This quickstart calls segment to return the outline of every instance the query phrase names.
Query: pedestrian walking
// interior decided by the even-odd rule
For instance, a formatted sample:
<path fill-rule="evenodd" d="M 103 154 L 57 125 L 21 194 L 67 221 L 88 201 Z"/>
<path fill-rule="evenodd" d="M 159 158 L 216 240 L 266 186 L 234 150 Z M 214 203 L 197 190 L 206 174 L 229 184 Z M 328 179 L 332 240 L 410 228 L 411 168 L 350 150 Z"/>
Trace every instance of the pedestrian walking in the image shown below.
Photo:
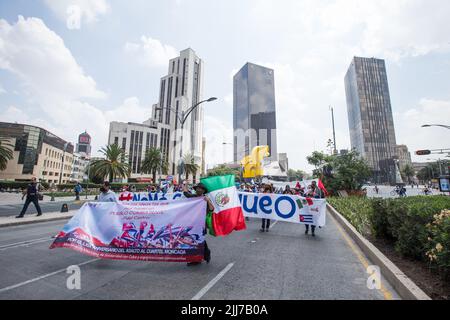
<path fill-rule="evenodd" d="M 80 194 L 82 191 L 82 187 L 80 183 L 78 181 L 76 185 L 74 188 L 75 194 L 76 196 L 75 201 L 79 201 L 80 199 Z"/>
<path fill-rule="evenodd" d="M 317 186 L 316 181 L 312 181 L 311 185 L 308 187 L 309 189 L 307 196 L 318 199 L 323 198 L 324 198 L 324 194 L 322 190 Z M 314 238 L 315 236 L 315 232 L 316 226 L 311 224 L 311 234 Z M 309 228 L 310 224 L 305 224 L 305 234 L 307 235 L 309 232 Z"/>
<path fill-rule="evenodd" d="M 183 184 L 183 193 L 186 198 L 200 197 L 204 197 L 204 199 L 207 203 L 206 210 L 207 214 L 214 211 L 214 206 L 209 198 L 205 196 L 208 191 L 206 187 L 202 182 L 193 187 L 195 194 L 189 192 L 186 181 Z M 209 264 L 211 257 L 211 251 L 209 249 L 205 238 L 204 245 L 204 260 Z M 186 264 L 189 266 L 200 265 L 202 262 L 190 262 Z M 203 232 L 204 237 L 207 233 L 206 231 L 207 229 L 206 220 L 205 225 Z"/>
<path fill-rule="evenodd" d="M 262 219 L 262 225 L 260 231 L 261 232 L 269 232 L 270 224 L 270 219 Z M 271 185 L 263 185 L 261 188 L 263 193 L 273 193 L 273 189 Z"/>
<path fill-rule="evenodd" d="M 39 203 L 39 194 L 40 184 L 37 183 L 35 177 L 33 177 L 30 184 L 27 187 L 24 191 L 24 193 L 22 199 L 26 196 L 26 199 L 23 207 L 21 213 L 15 218 L 23 218 L 30 203 L 32 202 L 36 208 L 37 212 L 38 212 L 37 216 L 41 216 L 42 212 Z"/>

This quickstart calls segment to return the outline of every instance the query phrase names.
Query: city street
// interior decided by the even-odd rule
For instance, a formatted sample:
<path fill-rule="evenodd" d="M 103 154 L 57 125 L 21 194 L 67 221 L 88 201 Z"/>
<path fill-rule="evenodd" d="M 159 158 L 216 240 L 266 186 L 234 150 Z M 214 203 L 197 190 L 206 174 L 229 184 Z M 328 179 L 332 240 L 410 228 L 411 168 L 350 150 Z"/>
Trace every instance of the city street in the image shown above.
<path fill-rule="evenodd" d="M 207 237 L 208 244 L 212 251 L 212 263 L 188 268 L 184 263 L 168 263 L 102 260 L 89 257 L 68 249 L 48 249 L 52 241 L 51 236 L 56 234 L 65 222 L 58 221 L 4 228 L 0 229 L 0 299 L 250 299 L 398 299 L 397 293 L 382 279 L 382 290 L 369 290 L 366 284 L 368 275 L 363 264 L 367 259 L 328 213 L 327 226 L 317 230 L 315 238 L 304 234 L 304 226 L 288 223 L 273 223 L 269 233 L 259 233 L 260 220 L 247 221 L 247 230 L 234 233 L 224 238 Z M 66 268 L 72 265 L 79 265 L 81 270 L 81 290 L 69 290 L 66 286 L 67 277 Z"/>
<path fill-rule="evenodd" d="M 0 217 L 17 216 L 22 209 L 25 200 L 22 200 L 20 194 L 12 193 L 0 193 Z M 66 203 L 68 206 L 69 210 L 75 210 L 79 209 L 83 204 L 85 199 L 84 195 L 79 197 L 81 201 L 74 201 L 74 196 L 69 197 L 55 198 L 54 202 L 50 201 L 51 198 L 47 196 L 44 197 L 44 200 L 39 202 L 41 209 L 43 213 L 55 212 L 59 212 L 63 204 Z M 38 214 L 37 213 L 35 206 L 31 203 L 27 209 L 26 216 Z M 93 200 L 95 196 L 88 196 L 88 200 Z"/>
<path fill-rule="evenodd" d="M 391 192 L 396 188 L 393 186 L 383 186 L 385 185 L 378 186 L 379 190 L 378 194 L 376 193 L 374 189 L 374 185 L 370 185 L 372 186 L 365 186 L 363 187 L 367 189 L 367 196 L 370 197 L 390 198 L 394 198 L 399 197 L 396 195 L 392 196 Z M 424 186 L 420 186 L 419 188 L 413 187 L 415 188 L 411 188 L 411 186 L 405 186 L 406 190 L 406 195 L 409 196 L 414 196 L 423 195 Z M 433 189 L 432 192 L 433 195 L 437 195 L 442 194 L 437 190 Z"/>

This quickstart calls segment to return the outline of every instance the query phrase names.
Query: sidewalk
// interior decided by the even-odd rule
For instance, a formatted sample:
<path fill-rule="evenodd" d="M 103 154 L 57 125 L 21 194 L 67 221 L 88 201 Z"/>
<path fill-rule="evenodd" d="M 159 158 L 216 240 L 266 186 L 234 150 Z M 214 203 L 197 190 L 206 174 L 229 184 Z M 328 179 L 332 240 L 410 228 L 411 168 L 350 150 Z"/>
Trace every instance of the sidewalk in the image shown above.
<path fill-rule="evenodd" d="M 30 215 L 25 215 L 24 218 L 18 219 L 14 217 L 0 217 L 0 228 L 5 227 L 15 226 L 35 223 L 46 222 L 60 220 L 67 220 L 71 218 L 79 210 L 72 210 L 66 213 L 54 212 L 44 213 L 42 216 L 38 217 L 34 214 Z"/>
<path fill-rule="evenodd" d="M 18 193 L 11 193 L 3 192 L 5 193 L 0 193 L 0 206 L 3 205 L 9 205 L 22 204 L 26 201 L 24 200 L 26 199 L 22 200 L 22 194 Z M 75 195 L 67 197 L 55 197 L 55 201 L 53 202 L 66 202 L 75 201 Z M 45 195 L 43 200 L 40 201 L 40 203 L 44 203 L 51 202 L 51 197 L 47 195 Z M 89 197 L 88 195 L 88 200 L 93 200 L 95 199 L 95 195 L 90 195 Z M 86 196 L 84 195 L 80 195 L 80 199 L 81 201 L 85 200 Z"/>

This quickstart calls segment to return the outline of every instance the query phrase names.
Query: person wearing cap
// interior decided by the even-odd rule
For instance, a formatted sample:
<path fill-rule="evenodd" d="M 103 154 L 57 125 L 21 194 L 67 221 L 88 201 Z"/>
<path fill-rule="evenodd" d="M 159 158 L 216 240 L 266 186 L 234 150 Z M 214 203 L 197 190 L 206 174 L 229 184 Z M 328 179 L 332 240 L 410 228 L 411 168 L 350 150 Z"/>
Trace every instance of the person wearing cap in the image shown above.
<path fill-rule="evenodd" d="M 115 193 L 111 190 L 110 189 L 110 185 L 109 181 L 105 181 L 100 189 L 100 191 L 101 191 L 99 196 L 98 199 L 99 202 L 118 202 L 118 200 Z"/>
<path fill-rule="evenodd" d="M 214 207 L 211 201 L 208 197 L 205 196 L 207 192 L 208 192 L 206 187 L 203 183 L 199 183 L 192 188 L 195 190 L 195 194 L 193 194 L 188 190 L 186 182 L 184 182 L 183 185 L 183 193 L 186 198 L 200 197 L 204 197 L 204 200 L 207 202 L 206 213 L 214 211 Z M 210 262 L 211 256 L 211 252 L 207 245 L 206 239 L 204 242 L 204 260 L 208 263 Z M 200 262 L 190 262 L 186 264 L 189 266 L 198 265 L 202 263 Z M 205 223 L 205 227 L 203 231 L 203 235 L 206 235 L 206 231 L 207 227 L 206 224 L 206 220 Z"/>

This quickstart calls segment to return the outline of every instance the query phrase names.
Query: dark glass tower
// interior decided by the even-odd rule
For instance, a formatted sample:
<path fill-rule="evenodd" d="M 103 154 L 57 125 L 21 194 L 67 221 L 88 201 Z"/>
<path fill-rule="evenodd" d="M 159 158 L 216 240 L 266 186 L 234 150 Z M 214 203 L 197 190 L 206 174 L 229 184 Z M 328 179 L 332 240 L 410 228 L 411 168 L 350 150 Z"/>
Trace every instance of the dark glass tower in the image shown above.
<path fill-rule="evenodd" d="M 241 69 L 233 78 L 233 116 L 234 138 L 234 161 L 239 162 L 244 156 L 249 154 L 254 147 L 260 145 L 269 145 L 270 159 L 274 161 L 277 160 L 276 119 L 274 79 L 274 70 L 250 63 L 246 63 Z"/>
<path fill-rule="evenodd" d="M 396 153 L 396 141 L 388 83 L 385 62 L 379 59 L 354 57 L 345 77 L 345 84 L 350 135 L 352 149 L 356 149 L 367 161 L 373 172 L 373 181 L 379 183 L 395 183 L 395 165 L 394 161 Z"/>

